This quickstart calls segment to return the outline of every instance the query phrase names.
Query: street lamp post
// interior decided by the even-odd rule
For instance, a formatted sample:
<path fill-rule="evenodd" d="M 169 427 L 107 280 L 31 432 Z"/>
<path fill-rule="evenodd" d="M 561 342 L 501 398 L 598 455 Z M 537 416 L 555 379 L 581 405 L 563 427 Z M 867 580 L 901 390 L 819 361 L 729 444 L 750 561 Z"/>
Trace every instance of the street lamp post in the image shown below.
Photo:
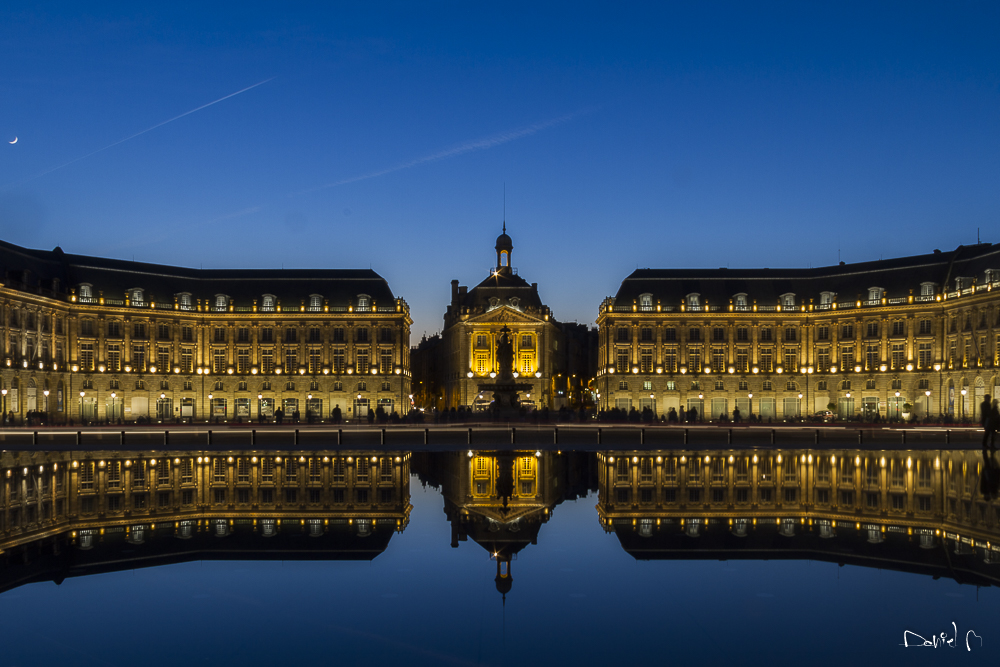
<path fill-rule="evenodd" d="M 752 404 L 753 393 L 749 391 L 748 396 L 748 420 L 752 419 L 753 415 Z"/>
<path fill-rule="evenodd" d="M 931 407 L 931 402 L 930 400 L 931 392 L 929 389 L 925 391 L 926 401 L 926 408 L 927 416 L 930 417 Z"/>
<path fill-rule="evenodd" d="M 2 402 L 0 402 L 0 405 L 2 405 L 2 410 L 0 410 L 0 416 L 2 416 L 2 419 L 0 419 L 3 423 L 6 423 L 7 419 L 6 399 L 8 391 L 5 387 L 4 389 L 0 389 L 0 396 L 2 396 Z"/>
<path fill-rule="evenodd" d="M 962 397 L 961 402 L 961 422 L 965 424 L 965 399 L 968 390 L 963 386 L 960 393 Z"/>

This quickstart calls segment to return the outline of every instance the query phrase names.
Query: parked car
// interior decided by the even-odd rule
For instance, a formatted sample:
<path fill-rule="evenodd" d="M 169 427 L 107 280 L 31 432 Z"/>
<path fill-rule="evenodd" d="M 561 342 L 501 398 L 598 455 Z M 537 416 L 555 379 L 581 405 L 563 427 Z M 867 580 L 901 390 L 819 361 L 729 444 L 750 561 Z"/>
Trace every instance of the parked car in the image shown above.
<path fill-rule="evenodd" d="M 828 422 L 832 422 L 834 419 L 834 413 L 829 410 L 821 410 L 814 413 L 813 419 L 817 421 Z"/>

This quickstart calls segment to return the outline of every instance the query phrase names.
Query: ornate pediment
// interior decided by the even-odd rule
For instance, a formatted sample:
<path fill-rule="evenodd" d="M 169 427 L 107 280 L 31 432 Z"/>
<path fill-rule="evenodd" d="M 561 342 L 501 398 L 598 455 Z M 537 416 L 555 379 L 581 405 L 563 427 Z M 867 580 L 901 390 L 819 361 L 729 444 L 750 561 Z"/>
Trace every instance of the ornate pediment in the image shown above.
<path fill-rule="evenodd" d="M 529 323 L 534 324 L 544 321 L 539 318 L 531 316 L 507 306 L 500 306 L 481 315 L 469 319 L 470 322 L 489 323 L 495 322 L 502 323 Z"/>

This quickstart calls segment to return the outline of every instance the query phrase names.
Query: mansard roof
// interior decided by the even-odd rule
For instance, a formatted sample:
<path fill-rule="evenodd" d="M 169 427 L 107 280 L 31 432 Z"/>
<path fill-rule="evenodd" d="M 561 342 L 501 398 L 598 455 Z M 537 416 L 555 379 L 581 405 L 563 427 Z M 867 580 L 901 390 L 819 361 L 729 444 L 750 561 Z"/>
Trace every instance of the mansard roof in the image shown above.
<path fill-rule="evenodd" d="M 58 246 L 52 251 L 28 249 L 0 240 L 0 275 L 4 284 L 17 289 L 65 299 L 71 289 L 83 284 L 91 285 L 95 294 L 102 291 L 107 298 L 121 299 L 127 290 L 139 288 L 158 299 L 172 301 L 174 295 L 188 293 L 195 299 L 212 299 L 215 295 L 224 294 L 236 303 L 249 306 L 254 299 L 260 300 L 262 295 L 269 294 L 289 305 L 294 305 L 314 294 L 321 295 L 333 307 L 345 307 L 362 294 L 370 296 L 379 307 L 394 305 L 395 298 L 386 280 L 371 269 L 196 269 L 64 253 Z"/>
<path fill-rule="evenodd" d="M 615 297 L 615 307 L 629 305 L 643 294 L 650 294 L 654 305 L 658 302 L 665 306 L 680 304 L 689 294 L 699 294 L 702 302 L 718 305 L 727 304 L 736 294 L 746 294 L 748 303 L 775 304 L 783 294 L 794 294 L 796 305 L 808 303 L 811 298 L 818 305 L 822 292 L 833 292 L 841 301 L 853 301 L 857 298 L 868 299 L 868 289 L 875 287 L 883 289 L 885 298 L 894 298 L 920 294 L 921 284 L 929 282 L 935 284 L 937 292 L 955 290 L 958 278 L 975 279 L 982 283 L 986 270 L 1000 270 L 1000 244 L 983 244 L 960 246 L 954 250 L 914 256 L 814 268 L 700 269 L 639 269 L 624 279 Z"/>

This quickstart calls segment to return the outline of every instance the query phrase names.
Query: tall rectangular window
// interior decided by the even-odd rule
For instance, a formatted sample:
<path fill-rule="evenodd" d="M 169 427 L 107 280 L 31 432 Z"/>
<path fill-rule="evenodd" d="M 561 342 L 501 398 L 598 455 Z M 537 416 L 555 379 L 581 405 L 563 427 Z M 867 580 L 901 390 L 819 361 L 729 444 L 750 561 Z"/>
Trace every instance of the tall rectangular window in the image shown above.
<path fill-rule="evenodd" d="M 534 357 L 530 354 L 522 354 L 521 357 L 520 369 L 520 373 L 525 374 L 525 375 L 530 374 L 534 371 L 532 362 Z"/>
<path fill-rule="evenodd" d="M 163 371 L 168 371 L 170 364 L 170 346 L 157 346 L 157 362 L 158 370 Z"/>
<path fill-rule="evenodd" d="M 221 374 L 226 371 L 227 363 L 227 354 L 225 348 L 213 348 L 213 372 L 216 374 Z"/>
<path fill-rule="evenodd" d="M 181 349 L 181 369 L 183 373 L 188 374 L 193 372 L 193 348 L 187 347 Z"/>
<path fill-rule="evenodd" d="M 274 352 L 274 348 L 265 348 L 260 351 L 261 359 L 261 372 L 265 374 L 270 374 L 274 372 L 275 365 Z"/>
<path fill-rule="evenodd" d="M 237 372 L 240 374 L 245 374 L 250 372 L 250 348 L 237 348 L 236 355 L 237 353 Z"/>
<path fill-rule="evenodd" d="M 798 350 L 795 348 L 784 348 L 784 370 L 787 372 L 798 372 Z"/>
<path fill-rule="evenodd" d="M 817 361 L 818 371 L 822 373 L 828 372 L 831 366 L 831 356 L 829 347 L 826 347 L 817 349 Z"/>
<path fill-rule="evenodd" d="M 677 368 L 677 347 L 668 347 L 664 349 L 664 353 L 663 357 L 664 361 L 664 368 L 666 372 L 676 372 Z"/>
<path fill-rule="evenodd" d="M 854 345 L 850 346 L 842 346 L 840 357 L 841 367 L 844 370 L 851 370 L 855 365 Z"/>
<path fill-rule="evenodd" d="M 925 369 L 931 366 L 932 343 L 918 343 L 918 368 Z"/>
<path fill-rule="evenodd" d="M 391 348 L 381 348 L 380 351 L 379 372 L 383 374 L 390 374 L 393 369 L 393 356 Z"/>
<path fill-rule="evenodd" d="M 145 371 L 146 367 L 146 349 L 144 344 L 132 345 L 132 365 L 135 370 L 140 371 Z"/>
<path fill-rule="evenodd" d="M 640 371 L 644 373 L 651 373 L 653 370 L 653 352 L 652 348 L 642 348 L 640 351 Z"/>
<path fill-rule="evenodd" d="M 81 369 L 88 371 L 94 370 L 94 343 L 80 343 L 80 363 Z"/>
<path fill-rule="evenodd" d="M 891 354 L 892 369 L 902 369 L 905 365 L 905 357 L 904 344 L 893 344 Z"/>
<path fill-rule="evenodd" d="M 621 347 L 616 349 L 616 372 L 621 373 L 628 373 L 630 370 L 630 348 Z"/>
<path fill-rule="evenodd" d="M 370 372 L 369 361 L 369 350 L 365 348 L 356 350 L 356 370 L 358 374 L 367 374 Z"/>
<path fill-rule="evenodd" d="M 345 370 L 345 348 L 335 348 L 333 351 L 333 372 L 337 374 L 342 374 Z"/>
<path fill-rule="evenodd" d="M 749 348 L 745 347 L 740 347 L 736 349 L 736 372 L 745 373 L 749 371 Z"/>
<path fill-rule="evenodd" d="M 726 351 L 724 347 L 712 347 L 712 371 L 718 373 L 723 373 L 726 369 Z"/>
<path fill-rule="evenodd" d="M 866 346 L 866 368 L 869 370 L 873 370 L 878 367 L 880 360 L 880 345 L 876 344 L 871 344 Z"/>
<path fill-rule="evenodd" d="M 293 348 L 285 348 L 284 352 L 285 358 L 285 371 L 288 373 L 294 373 L 298 371 L 297 349 Z"/>
<path fill-rule="evenodd" d="M 696 373 L 702 371 L 701 351 L 701 347 L 693 347 L 688 349 L 688 356 L 689 370 Z"/>
<path fill-rule="evenodd" d="M 761 372 L 768 373 L 772 372 L 773 368 L 773 348 L 760 348 L 760 362 L 759 364 Z"/>
<path fill-rule="evenodd" d="M 309 359 L 308 364 L 309 368 L 309 372 L 315 374 L 321 372 L 322 359 L 321 348 L 317 347 L 311 347 L 309 350 Z"/>
<path fill-rule="evenodd" d="M 107 367 L 110 372 L 119 372 L 121 369 L 121 344 L 107 344 Z"/>

